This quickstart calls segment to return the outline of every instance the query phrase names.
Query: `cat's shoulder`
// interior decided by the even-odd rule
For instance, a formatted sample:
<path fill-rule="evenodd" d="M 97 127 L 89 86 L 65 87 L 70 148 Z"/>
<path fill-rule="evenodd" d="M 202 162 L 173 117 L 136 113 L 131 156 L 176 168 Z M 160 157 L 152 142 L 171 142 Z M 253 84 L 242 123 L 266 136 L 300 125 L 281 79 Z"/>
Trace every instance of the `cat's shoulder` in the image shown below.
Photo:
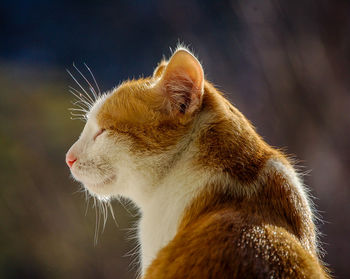
<path fill-rule="evenodd" d="M 204 215 L 189 225 L 182 228 L 171 242 L 161 250 L 147 271 L 144 279 L 169 278 L 326 278 L 325 274 L 319 264 L 317 259 L 305 250 L 294 236 L 285 229 L 270 225 L 259 225 L 249 224 L 239 212 L 229 208 L 224 208 Z"/>

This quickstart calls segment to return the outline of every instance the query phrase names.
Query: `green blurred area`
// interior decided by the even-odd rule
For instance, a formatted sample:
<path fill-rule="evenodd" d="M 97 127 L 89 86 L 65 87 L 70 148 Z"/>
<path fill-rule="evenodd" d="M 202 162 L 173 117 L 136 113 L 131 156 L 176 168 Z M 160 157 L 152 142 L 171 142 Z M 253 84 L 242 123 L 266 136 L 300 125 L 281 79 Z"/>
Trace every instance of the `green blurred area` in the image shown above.
<path fill-rule="evenodd" d="M 131 215 L 117 202 L 112 202 L 117 222 L 117 227 L 110 216 L 103 233 L 100 227 L 98 243 L 94 245 L 94 237 L 96 226 L 96 212 L 92 202 L 88 205 L 77 183 L 73 181 L 64 160 L 66 151 L 79 135 L 84 123 L 80 121 L 72 121 L 68 110 L 72 97 L 68 92 L 66 82 L 52 69 L 35 69 L 24 66 L 0 65 L 0 83 L 1 87 L 0 104 L 0 173 L 0 218 L 1 222 L 0 235 L 0 278 L 133 278 L 136 269 L 132 270 L 132 261 L 138 260 L 126 255 L 135 245 L 134 241 L 126 241 L 128 229 L 132 227 L 136 218 Z M 136 214 L 131 207 L 129 210 Z"/>

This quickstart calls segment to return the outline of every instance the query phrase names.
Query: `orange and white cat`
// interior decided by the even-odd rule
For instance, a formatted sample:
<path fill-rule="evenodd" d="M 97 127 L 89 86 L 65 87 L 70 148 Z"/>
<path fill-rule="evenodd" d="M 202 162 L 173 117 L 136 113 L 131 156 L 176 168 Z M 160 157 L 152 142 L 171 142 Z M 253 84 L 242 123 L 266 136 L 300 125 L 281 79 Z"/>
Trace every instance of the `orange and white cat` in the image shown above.
<path fill-rule="evenodd" d="M 127 81 L 111 91 L 98 97 L 86 114 L 87 122 L 80 136 L 67 153 L 66 160 L 75 179 L 81 182 L 91 194 L 103 200 L 121 196 L 129 198 L 139 207 L 142 214 L 139 225 L 138 236 L 141 247 L 141 275 L 143 279 L 174 278 L 329 278 L 318 257 L 315 227 L 308 197 L 301 180 L 286 157 L 263 141 L 246 118 L 234 107 L 204 77 L 202 66 L 192 53 L 179 47 L 168 61 L 162 61 L 155 70 L 152 77 Z"/>

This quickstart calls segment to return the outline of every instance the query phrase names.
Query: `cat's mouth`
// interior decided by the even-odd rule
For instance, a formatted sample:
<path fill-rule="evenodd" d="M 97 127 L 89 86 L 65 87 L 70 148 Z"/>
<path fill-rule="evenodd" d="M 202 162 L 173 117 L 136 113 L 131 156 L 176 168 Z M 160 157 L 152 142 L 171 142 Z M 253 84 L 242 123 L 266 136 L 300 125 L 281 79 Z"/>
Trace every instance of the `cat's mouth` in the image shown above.
<path fill-rule="evenodd" d="M 116 172 L 111 169 L 106 173 L 102 173 L 96 172 L 90 170 L 84 169 L 78 166 L 77 168 L 71 168 L 71 173 L 73 177 L 84 185 L 84 187 L 92 191 L 93 192 L 100 192 L 104 188 L 116 182 L 117 178 Z"/>

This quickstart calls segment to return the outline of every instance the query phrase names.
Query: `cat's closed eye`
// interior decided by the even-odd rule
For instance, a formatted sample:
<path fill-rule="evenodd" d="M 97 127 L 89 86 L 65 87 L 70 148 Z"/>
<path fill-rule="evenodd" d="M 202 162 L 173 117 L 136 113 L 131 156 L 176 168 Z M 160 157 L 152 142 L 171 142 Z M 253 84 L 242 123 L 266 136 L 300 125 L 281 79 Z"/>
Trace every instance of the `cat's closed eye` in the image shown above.
<path fill-rule="evenodd" d="M 94 139 L 95 142 L 96 138 L 102 134 L 104 134 L 102 133 L 106 130 L 105 129 L 101 129 L 95 134 Z"/>

